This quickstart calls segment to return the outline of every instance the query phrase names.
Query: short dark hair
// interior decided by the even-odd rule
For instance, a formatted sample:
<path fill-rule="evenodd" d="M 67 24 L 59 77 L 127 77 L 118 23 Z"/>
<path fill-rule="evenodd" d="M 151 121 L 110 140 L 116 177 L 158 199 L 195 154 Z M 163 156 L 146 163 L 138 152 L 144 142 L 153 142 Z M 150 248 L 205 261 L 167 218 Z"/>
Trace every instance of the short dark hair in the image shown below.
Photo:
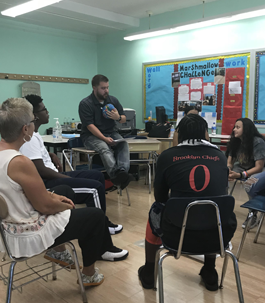
<path fill-rule="evenodd" d="M 205 139 L 205 132 L 208 131 L 208 125 L 206 121 L 199 115 L 194 114 L 190 114 L 186 116 L 182 118 L 182 119 L 179 123 L 176 129 L 178 133 L 178 143 L 181 143 L 186 140 L 193 140 L 193 144 L 195 140 L 198 141 L 202 141 L 200 140 Z"/>
<path fill-rule="evenodd" d="M 189 111 L 194 110 L 198 111 L 199 113 L 199 109 L 195 106 L 187 106 L 186 108 L 185 106 L 184 114 L 187 115 Z"/>
<path fill-rule="evenodd" d="M 24 98 L 32 104 L 33 108 L 33 112 L 37 109 L 39 105 L 43 100 L 40 96 L 33 94 L 28 94 L 30 95 L 26 95 Z"/>
<path fill-rule="evenodd" d="M 99 74 L 97 75 L 95 75 L 92 80 L 92 87 L 97 86 L 101 83 L 99 82 L 109 82 L 109 80 L 106 76 Z"/>

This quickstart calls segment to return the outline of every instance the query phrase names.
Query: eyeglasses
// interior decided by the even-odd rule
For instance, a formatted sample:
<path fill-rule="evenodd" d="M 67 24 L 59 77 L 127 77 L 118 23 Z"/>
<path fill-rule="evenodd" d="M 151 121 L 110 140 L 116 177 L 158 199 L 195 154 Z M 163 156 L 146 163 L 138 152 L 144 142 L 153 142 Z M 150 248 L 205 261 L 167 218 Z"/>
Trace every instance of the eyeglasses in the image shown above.
<path fill-rule="evenodd" d="M 44 108 L 38 111 L 34 111 L 34 113 L 38 113 L 44 111 L 48 112 L 47 108 L 45 106 Z"/>
<path fill-rule="evenodd" d="M 29 124 L 32 123 L 36 122 L 36 121 L 40 119 L 37 117 L 35 118 L 31 121 L 30 120 Z"/>

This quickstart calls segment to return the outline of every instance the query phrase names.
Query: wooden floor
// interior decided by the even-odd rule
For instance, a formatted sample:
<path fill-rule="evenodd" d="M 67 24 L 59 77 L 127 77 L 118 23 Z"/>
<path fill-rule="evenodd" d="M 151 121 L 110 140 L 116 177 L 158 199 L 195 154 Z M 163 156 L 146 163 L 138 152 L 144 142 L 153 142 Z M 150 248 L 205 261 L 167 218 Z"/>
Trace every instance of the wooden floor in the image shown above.
<path fill-rule="evenodd" d="M 144 184 L 144 180 L 131 183 L 129 187 L 131 206 L 127 206 L 127 199 L 126 194 L 120 198 L 116 192 L 108 193 L 107 198 L 107 214 L 113 222 L 122 224 L 124 228 L 123 232 L 113 237 L 114 245 L 129 250 L 129 255 L 127 259 L 117 263 L 100 261 L 96 265 L 105 276 L 105 280 L 103 284 L 97 287 L 87 289 L 88 303 L 144 303 L 158 302 L 158 293 L 152 290 L 144 290 L 139 283 L 137 273 L 138 268 L 144 264 L 144 249 L 142 245 L 145 233 L 145 227 L 149 209 L 154 200 L 153 193 L 148 195 L 148 186 Z M 167 258 L 164 262 L 164 283 L 165 303 L 229 303 L 238 302 L 237 292 L 232 263 L 230 259 L 224 285 L 224 289 L 213 292 L 207 291 L 201 283 L 199 273 L 202 263 L 182 256 L 178 261 L 172 258 Z M 263 226 L 257 245 L 253 243 L 255 232 L 251 231 L 248 235 L 242 252 L 239 264 L 244 296 L 246 303 L 265 303 L 265 281 L 264 277 L 265 263 L 265 235 Z M 63 270 L 58 273 L 58 278 L 55 282 L 51 279 L 47 282 L 40 280 L 23 288 L 23 293 L 13 292 L 12 303 L 47 302 L 69 303 L 76 302 L 82 302 L 77 283 L 75 271 L 69 272 Z M 233 192 L 236 199 L 235 212 L 237 216 L 238 226 L 236 233 L 232 241 L 234 254 L 236 251 L 242 235 L 241 223 L 245 220 L 247 211 L 239 206 L 247 200 L 247 196 L 239 183 Z M 0 303 L 5 302 L 6 287 L 0 280 Z M 223 259 L 217 258 L 217 270 L 220 276 Z M 75 241 L 80 261 L 81 259 L 80 249 Z M 42 256 L 36 257 L 42 262 Z"/>

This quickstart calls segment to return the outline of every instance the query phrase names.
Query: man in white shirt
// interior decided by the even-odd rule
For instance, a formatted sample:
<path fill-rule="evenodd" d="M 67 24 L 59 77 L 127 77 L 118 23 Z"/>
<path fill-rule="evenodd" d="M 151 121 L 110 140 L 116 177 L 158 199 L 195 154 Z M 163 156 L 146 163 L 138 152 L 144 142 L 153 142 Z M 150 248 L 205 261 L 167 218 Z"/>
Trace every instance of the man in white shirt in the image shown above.
<path fill-rule="evenodd" d="M 22 154 L 23 154 L 33 161 L 37 169 L 45 184 L 46 188 L 50 188 L 62 184 L 72 187 L 76 194 L 76 204 L 82 204 L 84 203 L 88 206 L 93 206 L 100 207 L 106 213 L 105 181 L 104 177 L 101 172 L 94 170 L 87 170 L 89 171 L 82 170 L 78 171 L 62 172 L 62 166 L 57 156 L 53 153 L 48 153 L 41 136 L 38 132 L 40 125 L 49 123 L 49 113 L 42 101 L 43 100 L 40 96 L 34 95 L 28 95 L 25 97 L 33 106 L 33 112 L 38 121 L 35 121 L 35 130 L 31 140 L 23 145 L 20 150 Z M 109 221 L 109 229 L 111 234 L 116 234 L 122 231 L 123 227 L 120 225 L 114 224 Z M 96 189 L 97 192 L 93 194 L 91 189 Z"/>

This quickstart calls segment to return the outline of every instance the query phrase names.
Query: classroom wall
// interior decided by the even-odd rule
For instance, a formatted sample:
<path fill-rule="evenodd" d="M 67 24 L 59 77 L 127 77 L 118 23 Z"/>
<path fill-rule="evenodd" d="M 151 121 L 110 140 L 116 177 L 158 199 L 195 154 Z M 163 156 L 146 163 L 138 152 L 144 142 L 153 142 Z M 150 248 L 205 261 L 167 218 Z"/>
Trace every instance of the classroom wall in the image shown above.
<path fill-rule="evenodd" d="M 76 33 L 25 24 L 19 22 L 0 19 L 0 73 L 11 73 L 69 77 L 88 78 L 90 82 L 92 78 L 97 72 L 97 43 L 94 37 L 87 36 Z M 57 117 L 62 124 L 65 117 L 69 117 L 79 121 L 78 108 L 79 101 L 91 93 L 91 84 L 81 84 L 59 83 L 39 82 L 41 89 L 41 94 L 49 111 L 50 121 L 48 125 L 44 125 L 39 129 L 42 135 L 47 128 L 53 126 L 55 120 L 52 118 Z M 21 85 L 24 81 L 0 80 L 0 98 L 1 102 L 5 100 L 9 97 L 21 97 Z"/>
<path fill-rule="evenodd" d="M 123 31 L 98 38 L 98 72 L 107 75 L 110 80 L 110 93 L 114 95 L 120 100 L 124 107 L 128 107 L 136 109 L 137 117 L 137 127 L 140 128 L 144 126 L 143 122 L 142 69 L 142 63 L 147 62 L 185 58 L 231 52 L 260 48 L 265 48 L 265 37 L 264 33 L 265 23 L 265 17 L 260 17 L 207 28 L 178 33 L 159 37 L 140 40 L 131 42 L 123 40 L 124 36 L 130 33 L 148 29 L 148 18 L 142 19 L 140 29 Z M 162 26 L 165 26 L 202 18 L 202 5 L 194 7 L 180 10 L 151 17 L 151 29 Z M 249 8 L 264 5 L 264 1 L 258 0 L 254 0 L 250 2 L 245 0 L 224 0 L 214 2 L 206 3 L 205 10 L 205 17 L 209 17 Z M 252 95 L 249 102 L 253 102 L 253 97 Z"/>

